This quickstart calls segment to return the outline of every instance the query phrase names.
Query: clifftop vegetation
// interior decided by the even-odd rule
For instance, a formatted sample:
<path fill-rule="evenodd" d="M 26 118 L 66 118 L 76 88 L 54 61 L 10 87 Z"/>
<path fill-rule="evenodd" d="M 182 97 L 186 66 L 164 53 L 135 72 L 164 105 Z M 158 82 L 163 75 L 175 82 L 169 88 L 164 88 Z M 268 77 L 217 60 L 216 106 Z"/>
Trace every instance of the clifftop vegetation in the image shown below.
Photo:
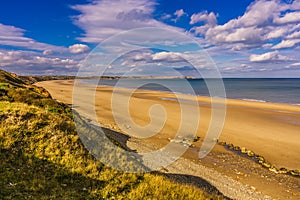
<path fill-rule="evenodd" d="M 120 172 L 105 166 L 93 157 L 83 146 L 76 131 L 71 110 L 68 106 L 53 100 L 46 90 L 29 84 L 32 80 L 0 70 L 0 179 L 0 199 L 224 199 L 218 193 L 210 194 L 208 190 L 198 188 L 194 186 L 177 183 L 157 173 L 132 174 Z"/>

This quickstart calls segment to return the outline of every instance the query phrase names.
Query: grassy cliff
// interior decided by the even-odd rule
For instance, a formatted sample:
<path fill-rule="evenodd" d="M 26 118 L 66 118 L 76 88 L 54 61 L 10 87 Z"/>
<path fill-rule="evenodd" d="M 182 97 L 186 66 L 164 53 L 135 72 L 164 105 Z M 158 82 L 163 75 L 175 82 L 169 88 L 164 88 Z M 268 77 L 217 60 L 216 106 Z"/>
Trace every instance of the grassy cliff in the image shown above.
<path fill-rule="evenodd" d="M 30 82 L 13 74 L 0 70 L 0 192 L 0 199 L 224 199 L 219 194 L 210 194 L 205 190 L 190 185 L 177 183 L 162 175 L 150 173 L 135 174 L 120 172 L 105 166 L 95 159 L 83 146 L 76 132 L 71 109 L 67 106 L 52 99 L 48 92 L 41 88 L 28 84 Z"/>

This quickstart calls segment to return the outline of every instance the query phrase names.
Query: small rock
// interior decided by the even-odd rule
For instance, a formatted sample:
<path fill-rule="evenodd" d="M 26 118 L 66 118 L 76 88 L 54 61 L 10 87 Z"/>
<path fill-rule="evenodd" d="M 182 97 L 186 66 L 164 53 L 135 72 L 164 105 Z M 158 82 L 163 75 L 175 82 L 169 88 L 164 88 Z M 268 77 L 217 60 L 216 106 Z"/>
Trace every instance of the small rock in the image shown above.
<path fill-rule="evenodd" d="M 259 163 L 263 163 L 265 161 L 264 157 L 263 157 L 259 155 L 257 155 L 256 158 L 257 159 Z"/>
<path fill-rule="evenodd" d="M 236 151 L 240 151 L 242 149 L 238 146 L 235 146 L 234 149 Z"/>
<path fill-rule="evenodd" d="M 300 172 L 297 170 L 290 170 L 289 173 L 294 176 L 300 176 Z"/>
<path fill-rule="evenodd" d="M 190 147 L 190 145 L 185 143 L 184 142 L 183 146 L 188 147 Z"/>
<path fill-rule="evenodd" d="M 227 144 L 227 146 L 229 149 L 233 149 L 234 147 L 234 145 L 232 144 Z"/>
<path fill-rule="evenodd" d="M 132 127 L 129 125 L 125 125 L 125 128 L 130 129 Z"/>
<path fill-rule="evenodd" d="M 281 168 L 277 171 L 279 172 L 277 173 L 284 174 L 288 173 L 288 170 L 285 168 Z"/>
<path fill-rule="evenodd" d="M 247 149 L 244 147 L 242 147 L 241 150 L 242 153 L 245 154 L 247 153 Z"/>
<path fill-rule="evenodd" d="M 193 142 L 196 142 L 200 140 L 200 137 L 198 136 L 196 136 L 193 138 Z"/>
<path fill-rule="evenodd" d="M 169 172 L 169 170 L 167 168 L 163 167 L 159 170 L 162 172 Z"/>
<path fill-rule="evenodd" d="M 273 172 L 277 174 L 278 174 L 278 169 L 277 171 L 276 167 L 272 166 L 269 168 L 269 171 Z"/>
<path fill-rule="evenodd" d="M 248 149 L 247 154 L 249 157 L 254 157 L 255 154 L 253 154 L 255 153 L 250 150 L 249 151 Z"/>
<path fill-rule="evenodd" d="M 266 168 L 270 168 L 271 166 L 271 164 L 266 162 L 265 162 L 261 164 L 263 165 L 262 166 Z"/>

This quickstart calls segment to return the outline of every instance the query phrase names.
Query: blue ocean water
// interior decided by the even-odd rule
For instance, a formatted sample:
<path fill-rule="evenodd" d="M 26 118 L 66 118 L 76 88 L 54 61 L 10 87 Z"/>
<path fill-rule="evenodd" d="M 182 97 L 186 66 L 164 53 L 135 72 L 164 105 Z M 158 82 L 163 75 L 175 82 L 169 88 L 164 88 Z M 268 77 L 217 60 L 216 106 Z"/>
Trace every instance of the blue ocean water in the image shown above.
<path fill-rule="evenodd" d="M 295 104 L 300 105 L 300 78 L 224 78 L 223 81 L 227 98 L 247 100 L 250 101 L 273 102 L 280 103 Z M 103 80 L 99 81 L 98 85 L 105 85 L 114 86 L 118 83 L 118 87 L 137 88 L 137 86 L 143 85 L 140 89 L 154 90 L 165 91 L 171 91 L 165 86 L 172 85 L 172 91 L 179 93 L 188 94 L 191 92 L 185 87 L 187 82 L 193 89 L 195 94 L 201 96 L 210 96 L 206 84 L 213 85 L 217 81 L 221 81 L 214 79 L 208 79 L 205 81 L 202 79 L 149 79 L 120 79 L 123 81 L 115 80 Z M 94 84 L 98 82 L 98 80 L 89 80 L 86 82 Z"/>

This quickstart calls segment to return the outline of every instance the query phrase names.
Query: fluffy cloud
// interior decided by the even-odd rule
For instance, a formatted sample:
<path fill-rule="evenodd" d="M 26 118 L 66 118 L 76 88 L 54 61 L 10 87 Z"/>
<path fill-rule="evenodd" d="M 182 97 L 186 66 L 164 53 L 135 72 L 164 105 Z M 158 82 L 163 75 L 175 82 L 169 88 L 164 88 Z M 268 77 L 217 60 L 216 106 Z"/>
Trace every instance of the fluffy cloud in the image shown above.
<path fill-rule="evenodd" d="M 208 14 L 209 13 L 206 11 L 201 12 L 196 14 L 193 14 L 191 17 L 190 24 L 195 24 L 199 22 L 204 22 L 209 25 L 212 26 L 216 25 L 217 21 L 217 16 L 212 12 L 211 12 Z"/>
<path fill-rule="evenodd" d="M 299 42 L 300 44 L 300 39 L 296 39 L 298 40 L 283 40 L 278 44 L 272 47 L 272 49 L 277 49 L 290 48 L 296 46 Z"/>
<path fill-rule="evenodd" d="M 90 50 L 90 49 L 87 45 L 81 44 L 75 44 L 71 46 L 69 46 L 69 51 L 74 54 L 77 54 L 86 52 Z"/>
<path fill-rule="evenodd" d="M 275 16 L 285 9 L 285 5 L 280 5 L 282 4 L 278 1 L 261 0 L 257 0 L 248 7 L 247 10 L 244 15 L 240 17 L 235 21 L 236 25 L 245 26 L 264 26 L 270 24 L 270 23 Z"/>
<path fill-rule="evenodd" d="M 31 72 L 33 74 L 45 74 L 50 68 L 54 72 L 63 72 L 70 71 L 71 68 L 75 72 L 80 62 L 70 58 L 56 57 L 46 57 L 41 53 L 30 51 L 16 51 L 0 50 L 0 67 L 6 68 L 7 70 L 22 74 Z"/>
<path fill-rule="evenodd" d="M 54 58 L 44 57 L 35 52 L 25 51 L 2 51 L 4 50 L 0 51 L 0 66 L 7 66 L 17 64 L 37 65 L 39 64 L 56 65 L 73 65 L 79 63 L 74 60 L 67 58 L 57 58 L 59 57 Z"/>
<path fill-rule="evenodd" d="M 262 36 L 261 33 L 262 29 L 261 28 L 251 27 L 241 27 L 243 28 L 236 29 L 234 32 L 227 34 L 218 35 L 216 39 L 220 41 L 221 42 L 234 42 L 251 43 L 257 43 L 261 41 L 262 40 Z"/>
<path fill-rule="evenodd" d="M 216 26 L 217 22 L 217 16 L 212 12 L 208 14 L 207 10 L 196 14 L 193 14 L 190 19 L 190 23 L 191 25 L 195 24 L 199 22 L 203 22 L 206 24 L 201 26 L 196 26 L 191 29 L 191 31 L 196 33 L 196 35 L 205 35 L 206 32 L 211 28 L 215 26 Z"/>
<path fill-rule="evenodd" d="M 66 50 L 66 48 L 53 45 L 49 44 L 43 43 L 38 42 L 30 38 L 24 36 L 25 30 L 20 28 L 8 25 L 5 25 L 0 23 L 0 45 L 18 47 L 27 48 L 25 49 L 40 50 L 42 51 L 47 50 L 51 50 L 55 51 L 62 52 Z"/>
<path fill-rule="evenodd" d="M 300 40 L 300 31 L 296 31 L 298 32 L 293 32 L 293 33 L 288 35 L 286 38 L 289 39 L 298 39 L 299 38 Z"/>
<path fill-rule="evenodd" d="M 258 0 L 249 5 L 245 13 L 240 17 L 233 19 L 222 25 L 209 25 L 215 23 L 216 19 L 214 15 L 209 16 L 208 12 L 203 12 L 192 15 L 190 24 L 194 24 L 198 22 L 204 22 L 205 24 L 200 26 L 196 26 L 191 29 L 197 35 L 205 36 L 206 40 L 216 45 L 229 45 L 233 43 L 240 47 L 250 48 L 267 47 L 265 44 L 275 44 L 273 48 L 274 49 L 293 47 L 298 45 L 298 41 L 286 40 L 288 39 L 299 38 L 300 7 L 300 3 L 294 0 L 292 4 L 288 4 L 280 1 Z M 243 50 L 243 48 L 231 48 L 233 49 Z"/>
<path fill-rule="evenodd" d="M 295 23 L 299 23 L 300 21 L 300 12 L 289 12 L 291 13 L 287 13 L 282 17 L 276 17 L 274 20 L 275 23 L 280 24 Z"/>
<path fill-rule="evenodd" d="M 175 30 L 181 30 L 172 26 L 169 26 L 161 22 L 156 20 L 151 16 L 154 11 L 155 1 L 153 0 L 125 0 L 119 1 L 103 0 L 101 1 L 97 0 L 89 4 L 72 6 L 72 8 L 80 12 L 81 14 L 73 17 L 73 23 L 81 28 L 85 31 L 84 36 L 78 39 L 84 42 L 93 43 L 98 43 L 109 37 L 122 31 L 128 30 L 136 28 L 149 27 L 163 27 Z"/>
<path fill-rule="evenodd" d="M 184 11 L 183 9 L 179 9 L 181 10 L 176 10 L 174 14 L 174 16 L 175 14 L 177 18 L 179 18 L 185 15 L 187 15 Z"/>
<path fill-rule="evenodd" d="M 264 39 L 266 40 L 270 40 L 279 38 L 285 35 L 289 30 L 288 28 L 290 27 L 280 27 L 278 28 L 274 28 L 273 31 L 271 31 L 265 34 L 265 35 Z"/>
<path fill-rule="evenodd" d="M 176 10 L 174 13 L 174 15 L 177 17 L 172 21 L 176 22 L 182 17 L 186 15 L 187 17 L 187 13 L 185 13 L 183 9 L 179 9 L 181 10 Z"/>
<path fill-rule="evenodd" d="M 151 58 L 151 52 L 143 52 L 141 53 L 140 53 L 133 55 L 132 60 L 135 61 L 143 61 L 150 60 Z"/>
<path fill-rule="evenodd" d="M 159 61 L 176 62 L 183 61 L 184 59 L 182 58 L 182 54 L 177 52 L 159 52 L 157 53 L 156 53 L 151 56 L 153 61 Z"/>
<path fill-rule="evenodd" d="M 293 60 L 293 59 L 287 56 L 282 55 L 277 51 L 273 51 L 275 52 L 269 52 L 262 54 L 258 55 L 260 54 L 254 54 L 250 55 L 250 58 L 249 58 L 251 62 L 260 62 L 277 61 L 289 61 Z"/>
<path fill-rule="evenodd" d="M 164 51 L 160 52 L 156 52 L 156 53 L 149 50 L 145 50 L 142 52 L 137 51 L 126 55 L 124 58 L 126 59 L 121 65 L 123 66 L 128 64 L 129 63 L 134 62 L 139 63 L 137 62 L 152 63 L 156 63 L 161 62 L 161 63 L 165 62 L 166 63 L 185 62 L 185 61 L 184 57 L 188 57 L 188 56 L 178 52 L 166 52 Z"/>

